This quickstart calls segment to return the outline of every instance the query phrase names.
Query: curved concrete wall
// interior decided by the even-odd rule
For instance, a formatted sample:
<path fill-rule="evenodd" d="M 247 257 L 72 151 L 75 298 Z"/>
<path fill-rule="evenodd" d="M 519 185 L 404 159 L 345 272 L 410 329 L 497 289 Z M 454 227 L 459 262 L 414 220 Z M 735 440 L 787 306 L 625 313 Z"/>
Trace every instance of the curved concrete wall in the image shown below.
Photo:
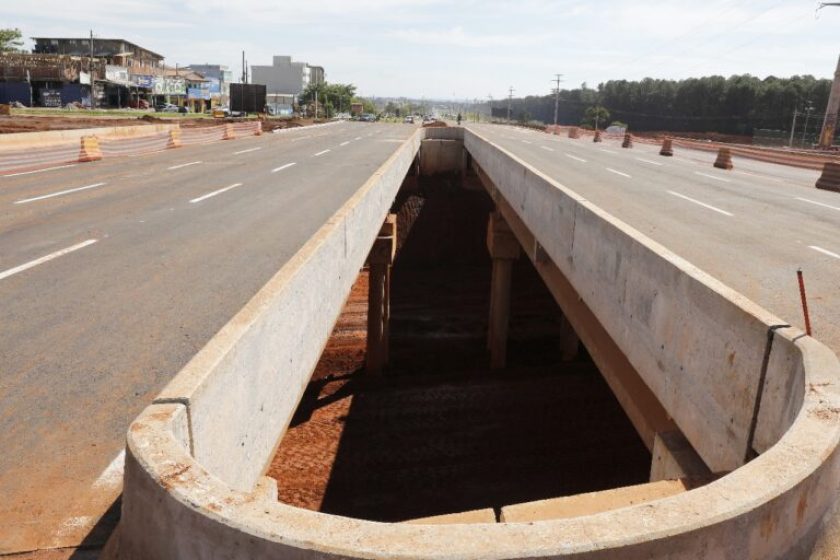
<path fill-rule="evenodd" d="M 834 502 L 840 476 L 839 363 L 827 348 L 753 305 L 686 262 L 468 130 L 465 144 L 616 340 L 707 462 L 716 468 L 737 470 L 705 487 L 659 501 L 578 518 L 522 524 L 431 526 L 375 523 L 305 511 L 279 503 L 255 490 L 262 469 L 287 425 L 333 323 L 424 133 L 418 132 L 187 367 L 129 429 L 120 554 L 124 558 L 577 558 L 790 558 L 805 557 Z M 765 452 L 742 467 L 749 447 Z M 324 288 L 315 295 L 307 288 L 315 277 Z"/>

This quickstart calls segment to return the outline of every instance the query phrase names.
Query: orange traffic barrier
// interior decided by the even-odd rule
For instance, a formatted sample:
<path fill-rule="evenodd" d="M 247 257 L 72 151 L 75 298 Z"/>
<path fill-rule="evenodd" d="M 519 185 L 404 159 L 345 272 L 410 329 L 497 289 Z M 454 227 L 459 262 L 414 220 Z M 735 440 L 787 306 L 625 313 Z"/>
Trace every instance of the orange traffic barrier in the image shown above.
<path fill-rule="evenodd" d="M 101 160 L 103 156 L 102 155 L 101 149 L 98 138 L 95 136 L 86 136 L 81 138 L 81 142 L 79 158 L 78 162 L 87 162 Z"/>
<path fill-rule="evenodd" d="M 11 108 L 9 104 L 0 104 L 0 116 L 6 116 L 11 115 Z"/>
<path fill-rule="evenodd" d="M 730 170 L 734 167 L 732 161 L 731 150 L 727 147 L 720 147 L 717 158 L 714 163 L 714 167 L 722 169 Z"/>
<path fill-rule="evenodd" d="M 816 186 L 818 189 L 829 190 L 837 192 L 840 192 L 840 162 L 827 162 L 824 166 L 823 172 L 819 180 L 817 181 Z"/>
<path fill-rule="evenodd" d="M 660 151 L 660 155 L 665 156 L 673 156 L 673 143 L 671 138 L 664 139 L 662 147 Z"/>
<path fill-rule="evenodd" d="M 602 142 L 601 130 L 596 130 L 595 133 L 593 140 L 593 142 L 595 142 L 597 142 L 595 143 Z"/>
<path fill-rule="evenodd" d="M 263 131 L 263 121 L 258 121 L 257 124 L 256 128 L 255 133 L 256 136 L 262 135 Z"/>
<path fill-rule="evenodd" d="M 177 128 L 170 130 L 169 134 L 169 138 L 167 146 L 168 149 L 174 148 L 178 148 L 182 147 L 181 130 Z"/>
<path fill-rule="evenodd" d="M 579 129 L 576 127 L 571 127 L 568 132 L 568 137 L 571 139 L 578 139 L 579 137 Z"/>
<path fill-rule="evenodd" d="M 236 135 L 234 125 L 230 123 L 225 124 L 224 135 L 223 140 L 229 140 L 236 139 Z"/>
<path fill-rule="evenodd" d="M 632 148 L 633 146 L 633 142 L 631 134 L 628 132 L 626 133 L 625 134 L 624 139 L 622 143 L 622 148 Z"/>

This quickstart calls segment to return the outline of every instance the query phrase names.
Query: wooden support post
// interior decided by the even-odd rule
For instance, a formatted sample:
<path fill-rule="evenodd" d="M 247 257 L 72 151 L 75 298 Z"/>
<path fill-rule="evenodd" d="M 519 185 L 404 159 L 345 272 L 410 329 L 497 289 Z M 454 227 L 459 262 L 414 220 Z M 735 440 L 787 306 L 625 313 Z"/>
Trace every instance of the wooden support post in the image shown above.
<path fill-rule="evenodd" d="M 389 356 L 390 292 L 391 268 L 396 250 L 396 215 L 391 214 L 387 218 L 372 248 L 368 258 L 369 278 L 368 317 L 366 351 L 366 373 L 371 374 L 381 374 L 388 362 Z"/>
<path fill-rule="evenodd" d="M 502 369 L 506 367 L 506 354 L 510 309 L 510 295 L 512 270 L 513 262 L 518 258 L 521 251 L 519 243 L 507 223 L 499 212 L 495 212 L 490 215 L 488 226 L 487 242 L 489 251 L 492 258 L 492 271 L 488 336 L 488 347 L 490 351 L 490 369 Z"/>

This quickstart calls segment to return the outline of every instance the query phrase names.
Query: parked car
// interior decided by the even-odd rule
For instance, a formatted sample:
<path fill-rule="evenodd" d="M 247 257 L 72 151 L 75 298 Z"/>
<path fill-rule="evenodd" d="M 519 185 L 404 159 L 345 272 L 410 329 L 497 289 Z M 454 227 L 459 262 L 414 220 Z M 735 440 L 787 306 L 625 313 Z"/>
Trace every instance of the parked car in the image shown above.
<path fill-rule="evenodd" d="M 409 115 L 404 118 L 404 123 L 409 124 L 414 124 L 414 117 Z"/>

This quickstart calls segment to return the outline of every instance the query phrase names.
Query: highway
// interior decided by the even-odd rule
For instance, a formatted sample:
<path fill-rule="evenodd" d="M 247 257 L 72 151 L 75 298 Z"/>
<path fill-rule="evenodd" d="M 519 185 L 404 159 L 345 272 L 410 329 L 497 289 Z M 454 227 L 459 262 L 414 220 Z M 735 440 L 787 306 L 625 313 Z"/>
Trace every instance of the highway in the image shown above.
<path fill-rule="evenodd" d="M 638 143 L 631 149 L 623 149 L 615 139 L 594 144 L 590 136 L 575 140 L 520 128 L 469 124 L 471 129 L 656 241 L 795 326 L 805 328 L 796 273 L 801 266 L 805 278 L 814 336 L 840 353 L 840 237 L 840 194 L 814 189 L 819 172 L 736 158 L 731 172 L 712 167 L 717 154 L 675 147 L 675 157 L 659 156 L 659 146 Z"/>
<path fill-rule="evenodd" d="M 128 425 L 174 375 L 204 345 L 416 129 L 412 126 L 345 123 L 172 150 L 140 157 L 106 160 L 40 172 L 0 177 L 0 477 L 0 552 L 78 545 L 120 494 L 122 451 Z M 93 534 L 85 544 L 98 545 L 107 531 Z"/>

